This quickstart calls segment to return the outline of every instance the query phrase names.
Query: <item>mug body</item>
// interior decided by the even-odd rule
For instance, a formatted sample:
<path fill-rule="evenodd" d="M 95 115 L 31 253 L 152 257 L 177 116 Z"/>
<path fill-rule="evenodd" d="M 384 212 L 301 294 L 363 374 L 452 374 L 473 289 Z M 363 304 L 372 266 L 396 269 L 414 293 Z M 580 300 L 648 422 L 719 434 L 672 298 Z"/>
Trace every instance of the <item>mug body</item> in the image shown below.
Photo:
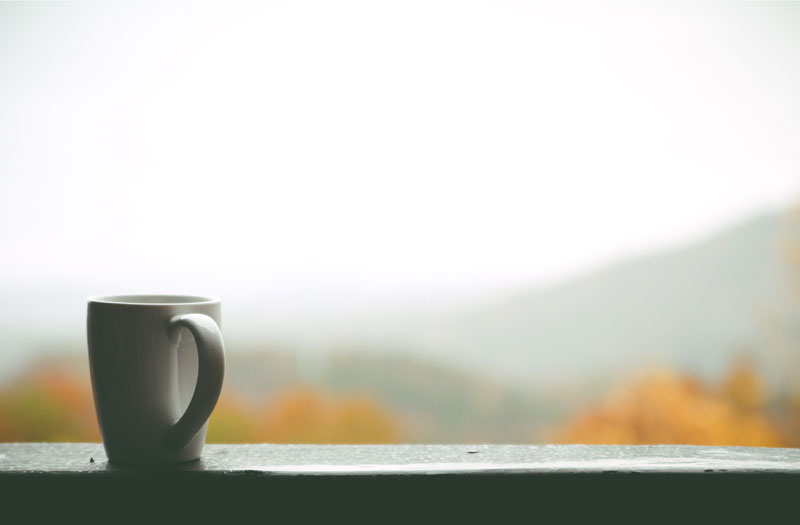
<path fill-rule="evenodd" d="M 177 315 L 198 313 L 208 316 L 220 325 L 221 306 L 219 299 L 191 296 L 155 295 L 96 296 L 88 300 L 87 333 L 91 377 L 96 410 L 103 441 L 109 461 L 123 463 L 151 464 L 183 462 L 199 458 L 205 439 L 207 422 L 186 445 L 178 449 L 164 447 L 165 434 L 182 415 L 192 397 L 197 379 L 197 356 L 192 335 L 186 328 L 170 326 L 170 320 Z"/>

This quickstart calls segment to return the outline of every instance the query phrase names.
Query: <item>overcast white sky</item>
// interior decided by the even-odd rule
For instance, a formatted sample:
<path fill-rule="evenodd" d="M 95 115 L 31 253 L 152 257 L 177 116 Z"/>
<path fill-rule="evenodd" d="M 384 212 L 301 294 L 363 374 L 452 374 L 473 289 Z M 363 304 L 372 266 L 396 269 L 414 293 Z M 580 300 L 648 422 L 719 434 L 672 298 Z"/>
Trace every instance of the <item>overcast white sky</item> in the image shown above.
<path fill-rule="evenodd" d="M 177 288 L 193 292 L 244 284 L 284 290 L 484 289 L 558 279 L 631 254 L 690 241 L 756 212 L 800 200 L 800 5 L 675 4 L 671 5 L 573 4 L 567 7 L 492 1 L 311 2 L 295 0 L 257 4 L 0 4 L 0 283 L 104 282 L 126 290 Z"/>

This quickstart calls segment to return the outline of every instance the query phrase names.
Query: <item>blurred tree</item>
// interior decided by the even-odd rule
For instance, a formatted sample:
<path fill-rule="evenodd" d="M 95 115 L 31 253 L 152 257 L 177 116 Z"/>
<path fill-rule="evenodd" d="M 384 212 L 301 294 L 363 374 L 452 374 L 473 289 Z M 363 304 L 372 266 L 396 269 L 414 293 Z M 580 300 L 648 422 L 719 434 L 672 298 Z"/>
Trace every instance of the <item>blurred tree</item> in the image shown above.
<path fill-rule="evenodd" d="M 249 404 L 227 388 L 222 394 L 209 422 L 206 441 L 210 443 L 251 443 L 257 441 L 257 409 Z"/>
<path fill-rule="evenodd" d="M 225 391 L 210 420 L 207 441 L 214 443 L 273 442 L 280 443 L 391 443 L 399 440 L 399 426 L 391 415 L 366 395 L 341 397 L 303 388 L 291 388 L 278 395 L 270 404 L 256 404 L 247 402 L 229 390 Z M 51 441 L 100 442 L 100 437 L 91 392 L 86 379 L 57 369 L 38 368 L 0 390 L 0 442 Z"/>
<path fill-rule="evenodd" d="M 777 396 L 791 397 L 798 388 L 800 373 L 800 204 L 790 211 L 786 226 L 780 239 L 779 248 L 788 267 L 788 272 L 781 284 L 784 293 L 775 309 L 766 316 L 764 353 L 775 377 Z"/>
<path fill-rule="evenodd" d="M 778 327 L 773 327 L 770 343 L 767 348 L 768 354 L 780 371 L 780 386 L 772 403 L 789 446 L 800 446 L 800 204 L 795 206 L 790 215 L 790 224 L 783 249 L 786 259 L 790 267 L 789 281 L 787 286 L 790 306 L 786 315 L 778 320 Z"/>
<path fill-rule="evenodd" d="M 280 395 L 266 411 L 261 420 L 258 435 L 261 441 L 280 443 L 392 443 L 399 441 L 399 429 L 392 417 L 373 400 L 365 396 L 331 397 L 307 388 L 295 388 Z"/>
<path fill-rule="evenodd" d="M 0 392 L 0 441 L 66 441 L 97 442 L 101 440 L 96 418 L 91 393 L 81 380 L 60 370 L 44 369 L 37 369 L 25 380 L 12 383 Z"/>
<path fill-rule="evenodd" d="M 674 444 L 768 446 L 785 446 L 785 440 L 779 429 L 767 416 L 764 405 L 766 397 L 762 382 L 748 360 L 742 360 L 735 364 L 728 376 L 716 387 L 706 385 L 694 377 L 681 375 L 668 371 L 651 373 L 624 385 L 603 404 L 580 413 L 555 432 L 555 441 L 565 443 L 622 444 Z"/>
<path fill-rule="evenodd" d="M 760 410 L 764 408 L 767 401 L 767 390 L 763 380 L 755 371 L 755 365 L 753 359 L 749 356 L 741 356 L 734 363 L 728 375 L 721 384 L 721 394 L 740 410 Z"/>

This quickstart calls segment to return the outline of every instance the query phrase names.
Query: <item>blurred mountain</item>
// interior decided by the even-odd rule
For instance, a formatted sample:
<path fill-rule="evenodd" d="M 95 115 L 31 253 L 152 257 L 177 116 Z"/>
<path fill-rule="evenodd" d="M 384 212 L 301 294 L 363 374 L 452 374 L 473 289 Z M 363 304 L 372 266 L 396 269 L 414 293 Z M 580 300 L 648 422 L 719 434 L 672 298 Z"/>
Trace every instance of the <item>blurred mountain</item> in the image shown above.
<path fill-rule="evenodd" d="M 557 286 L 525 292 L 456 314 L 441 316 L 405 332 L 405 345 L 511 378 L 527 381 L 625 372 L 649 364 L 677 366 L 700 373 L 715 373 L 722 370 L 732 354 L 759 345 L 764 335 L 764 325 L 770 318 L 780 316 L 787 303 L 790 270 L 783 250 L 798 228 L 788 214 L 764 214 L 692 245 L 623 262 Z"/>
<path fill-rule="evenodd" d="M 353 393 L 367 393 L 377 399 L 402 421 L 404 429 L 413 440 L 427 442 L 526 442 L 543 439 L 545 433 L 571 405 L 572 399 L 561 396 L 559 392 L 521 388 L 508 385 L 504 382 L 490 379 L 475 371 L 465 372 L 457 367 L 395 355 L 371 356 L 364 352 L 352 351 L 333 354 L 325 362 L 323 370 L 315 382 L 332 392 Z"/>
<path fill-rule="evenodd" d="M 224 334 L 230 355 L 271 349 L 298 355 L 305 375 L 313 375 L 329 355 L 354 349 L 371 356 L 403 355 L 502 380 L 556 386 L 618 375 L 653 363 L 711 375 L 724 371 L 733 353 L 762 345 L 767 321 L 786 314 L 790 270 L 783 251 L 790 236 L 797 236 L 798 221 L 785 212 L 764 214 L 688 246 L 628 260 L 554 286 L 507 292 L 470 300 L 440 301 L 435 309 L 426 300 L 394 307 L 391 295 L 372 308 L 345 313 L 341 302 L 332 301 L 326 310 L 289 321 L 276 317 L 281 301 L 265 306 L 270 291 L 251 288 L 213 291 L 224 298 Z M 61 287 L 4 287 L 0 292 L 0 334 L 4 335 L 0 352 L 0 378 L 8 377 L 38 355 L 59 353 L 60 349 L 84 352 L 85 297 L 98 289 L 69 283 Z"/>
<path fill-rule="evenodd" d="M 447 365 L 395 355 L 372 355 L 363 351 L 335 352 L 320 360 L 313 372 L 304 367 L 299 354 L 263 349 L 256 351 L 235 353 L 226 359 L 225 383 L 220 408 L 215 414 L 223 413 L 220 424 L 228 426 L 224 435 L 229 439 L 247 439 L 251 425 L 241 426 L 242 418 L 257 426 L 266 418 L 275 404 L 298 392 L 311 393 L 324 403 L 344 399 L 359 400 L 374 403 L 397 425 L 403 439 L 415 442 L 470 443 L 543 441 L 566 411 L 574 407 L 575 395 L 564 396 L 562 392 L 519 388 Z M 93 424 L 94 418 L 91 403 L 86 401 L 91 397 L 89 368 L 86 356 L 77 352 L 41 356 L 0 388 L 0 421 L 6 415 L 26 439 L 37 436 L 23 421 L 40 421 L 44 427 L 41 431 L 58 432 L 63 421 L 78 418 Z M 65 418 L 26 419 L 14 414 L 3 401 L 24 402 L 26 394 L 35 402 L 59 402 L 46 397 L 60 398 L 59 390 L 69 392 L 82 399 L 78 413 Z M 0 440 L 11 432 L 0 423 Z M 300 417 L 298 425 L 303 425 L 306 418 Z M 87 432 L 76 436 L 86 439 Z"/>

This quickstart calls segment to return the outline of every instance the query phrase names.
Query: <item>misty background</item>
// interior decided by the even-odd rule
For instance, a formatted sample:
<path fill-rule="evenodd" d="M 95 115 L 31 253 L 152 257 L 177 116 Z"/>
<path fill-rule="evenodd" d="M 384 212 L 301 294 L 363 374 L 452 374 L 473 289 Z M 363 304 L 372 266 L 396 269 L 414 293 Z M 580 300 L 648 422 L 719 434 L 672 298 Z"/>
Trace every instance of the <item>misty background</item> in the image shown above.
<path fill-rule="evenodd" d="M 0 380 L 11 380 L 38 362 L 74 356 L 85 367 L 85 299 L 91 295 L 154 292 L 221 296 L 223 329 L 230 366 L 226 386 L 244 391 L 276 388 L 291 378 L 372 388 L 363 377 L 403 376 L 409 391 L 425 376 L 434 384 L 453 374 L 518 389 L 569 389 L 593 395 L 599 384 L 647 366 L 666 366 L 714 378 L 743 350 L 760 355 L 766 376 L 777 385 L 787 362 L 761 351 L 783 320 L 796 312 L 795 270 L 787 257 L 800 225 L 791 210 L 800 199 L 800 5 L 776 3 L 564 3 L 407 1 L 394 3 L 293 1 L 257 3 L 1 3 L 0 20 Z M 449 392 L 452 401 L 480 394 L 472 379 Z M 405 377 L 398 363 L 414 362 Z"/>

